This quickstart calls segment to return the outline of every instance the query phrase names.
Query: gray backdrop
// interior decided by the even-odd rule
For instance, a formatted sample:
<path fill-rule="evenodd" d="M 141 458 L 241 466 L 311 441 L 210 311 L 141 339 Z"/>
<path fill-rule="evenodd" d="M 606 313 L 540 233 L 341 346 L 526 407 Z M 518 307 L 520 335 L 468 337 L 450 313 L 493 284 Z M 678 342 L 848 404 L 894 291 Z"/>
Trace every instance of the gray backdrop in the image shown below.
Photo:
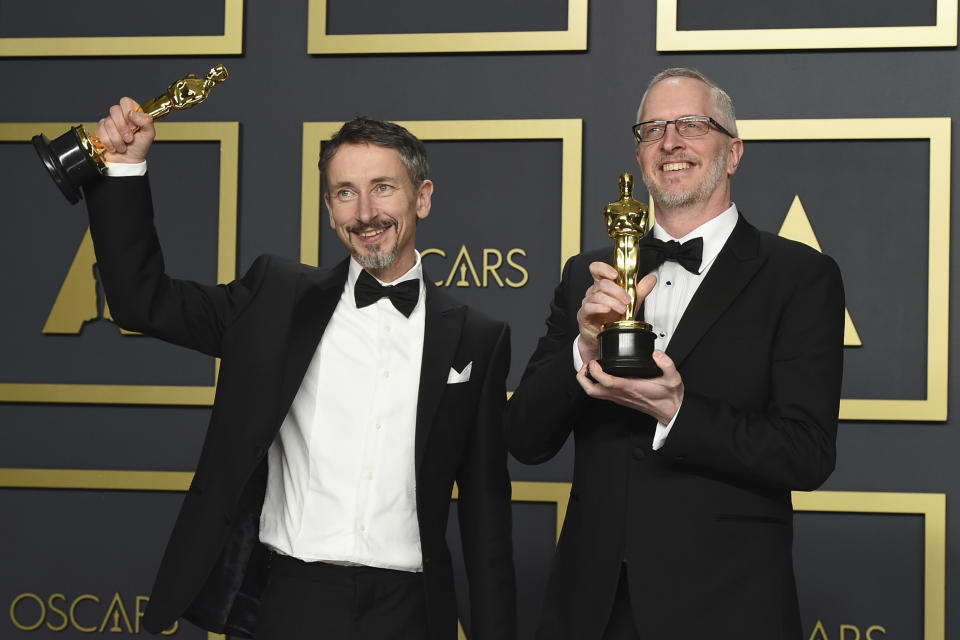
<path fill-rule="evenodd" d="M 240 122 L 237 273 L 263 252 L 300 256 L 303 122 L 342 121 L 360 113 L 392 120 L 578 119 L 583 122 L 580 228 L 583 248 L 609 245 L 600 212 L 617 194 L 617 175 L 636 168 L 630 129 L 642 90 L 650 76 L 668 66 L 697 66 L 730 92 L 743 120 L 952 117 L 958 111 L 956 47 L 694 52 L 663 53 L 656 50 L 657 6 L 650 0 L 593 0 L 589 10 L 586 50 L 490 53 L 308 55 L 306 1 L 245 4 L 241 55 L 206 55 L 52 57 L 35 48 L 0 59 L 0 123 L 93 122 L 121 95 L 150 99 L 174 79 L 224 62 L 232 75 L 200 109 L 170 117 L 169 122 Z M 119 487 L 96 489 L 59 481 L 62 469 L 191 472 L 208 417 L 208 407 L 76 403 L 23 396 L 12 386 L 0 408 L 0 609 L 0 638 L 78 638 L 89 632 L 138 636 L 137 609 L 146 595 L 181 497 L 176 491 Z M 744 160 L 733 184 L 734 201 L 754 224 L 776 233 L 797 195 L 823 250 L 836 258 L 844 272 L 848 308 L 863 345 L 846 349 L 844 398 L 925 400 L 928 390 L 928 282 L 944 282 L 951 269 L 945 257 L 929 265 L 931 144 L 926 138 L 889 140 L 792 140 L 784 123 L 784 140 L 746 141 Z M 852 507 L 805 510 L 796 517 L 796 561 L 806 639 L 864 640 L 960 637 L 956 618 L 959 539 L 956 523 L 920 498 L 890 494 L 945 494 L 948 514 L 960 481 L 954 454 L 960 443 L 953 421 L 845 419 L 840 428 L 837 470 L 822 489 L 844 493 Z M 121 335 L 106 319 L 90 322 L 76 335 L 45 335 L 41 331 L 86 228 L 83 206 L 69 207 L 46 176 L 26 138 L 0 143 L 0 270 L 0 384 L 211 385 L 215 371 L 210 359 L 142 337 Z M 420 227 L 419 246 L 446 252 L 424 258 L 432 280 L 446 279 L 462 246 L 480 271 L 485 248 L 501 252 L 500 278 L 527 279 L 523 286 L 450 286 L 453 294 L 512 323 L 513 359 L 508 387 L 514 386 L 541 330 L 560 265 L 561 140 L 429 141 L 435 192 L 432 216 Z M 215 281 L 219 148 L 214 141 L 158 143 L 150 162 L 160 228 L 172 275 Z M 567 29 L 567 2 L 328 0 L 328 34 L 554 31 Z M 29 37 L 201 35 L 223 31 L 223 4 L 170 2 L 153 9 L 114 0 L 89 3 L 0 1 L 0 41 Z M 935 0 L 821 2 L 676 0 L 679 30 L 934 25 Z M 531 638 L 554 542 L 556 507 L 550 502 L 518 502 L 514 508 L 522 638 Z M 555 460 L 535 468 L 510 462 L 514 481 L 569 482 L 572 452 L 568 445 Z M 346 255 L 321 215 L 320 262 L 329 266 Z M 207 635 L 184 623 L 172 637 L 203 638 Z M 507 265 L 506 256 L 514 248 L 522 271 Z M 51 470 L 34 477 L 23 469 Z"/>

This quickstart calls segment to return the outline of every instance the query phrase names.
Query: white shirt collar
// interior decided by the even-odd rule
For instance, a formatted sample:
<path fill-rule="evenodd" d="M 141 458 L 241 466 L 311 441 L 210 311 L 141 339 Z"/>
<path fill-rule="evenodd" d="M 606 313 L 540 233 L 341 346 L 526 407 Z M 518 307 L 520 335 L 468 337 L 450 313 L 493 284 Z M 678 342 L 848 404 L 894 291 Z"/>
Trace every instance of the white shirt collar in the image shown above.
<path fill-rule="evenodd" d="M 717 256 L 731 234 L 739 218 L 739 214 L 736 206 L 733 202 L 730 207 L 718 215 L 693 230 L 681 238 L 674 238 L 656 221 L 653 228 L 654 238 L 665 241 L 672 240 L 683 242 L 698 237 L 703 237 L 702 264 L 709 264 Z"/>

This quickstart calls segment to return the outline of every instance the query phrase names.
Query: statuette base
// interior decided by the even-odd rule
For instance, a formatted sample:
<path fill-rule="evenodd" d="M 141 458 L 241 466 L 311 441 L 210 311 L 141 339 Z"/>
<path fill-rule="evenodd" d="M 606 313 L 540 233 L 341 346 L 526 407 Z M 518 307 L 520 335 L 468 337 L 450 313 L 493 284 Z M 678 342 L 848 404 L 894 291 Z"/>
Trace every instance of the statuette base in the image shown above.
<path fill-rule="evenodd" d="M 598 361 L 605 373 L 619 377 L 636 378 L 652 378 L 662 375 L 662 371 L 654 362 L 652 356 L 656 336 L 650 329 L 651 325 L 641 321 L 619 321 L 606 324 L 598 336 L 599 344 L 599 356 Z"/>
<path fill-rule="evenodd" d="M 78 125 L 51 141 L 42 133 L 31 138 L 33 145 L 54 182 L 70 203 L 75 205 L 82 197 L 80 187 L 102 177 L 105 165 L 100 155 L 96 150 L 97 145 L 85 132 L 82 126 Z"/>

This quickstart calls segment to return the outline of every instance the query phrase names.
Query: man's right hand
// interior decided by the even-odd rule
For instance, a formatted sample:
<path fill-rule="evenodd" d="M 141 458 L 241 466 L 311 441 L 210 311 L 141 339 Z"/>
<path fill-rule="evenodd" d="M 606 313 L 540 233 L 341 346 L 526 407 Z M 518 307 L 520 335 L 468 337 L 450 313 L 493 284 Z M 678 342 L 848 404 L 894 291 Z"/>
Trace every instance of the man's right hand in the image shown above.
<path fill-rule="evenodd" d="M 603 324 L 621 319 L 630 304 L 630 298 L 626 291 L 616 283 L 618 273 L 614 267 L 604 262 L 592 262 L 588 268 L 595 282 L 587 290 L 577 316 L 580 336 L 578 346 L 583 363 L 587 363 L 599 357 L 597 336 Z M 637 306 L 641 303 L 656 284 L 656 276 L 648 274 L 637 283 Z"/>
<path fill-rule="evenodd" d="M 111 107 L 107 116 L 98 122 L 96 134 L 106 149 L 104 160 L 109 163 L 138 163 L 146 160 L 147 153 L 155 137 L 155 130 L 152 117 L 140 110 L 140 105 L 131 98 L 123 97 L 118 104 Z"/>

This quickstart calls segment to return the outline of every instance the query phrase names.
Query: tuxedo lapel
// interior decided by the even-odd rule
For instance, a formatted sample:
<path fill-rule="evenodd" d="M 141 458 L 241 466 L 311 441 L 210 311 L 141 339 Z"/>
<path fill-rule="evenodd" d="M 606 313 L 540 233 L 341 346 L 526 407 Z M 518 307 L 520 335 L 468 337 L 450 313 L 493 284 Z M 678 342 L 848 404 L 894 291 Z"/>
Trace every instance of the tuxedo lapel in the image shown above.
<path fill-rule="evenodd" d="M 284 368 L 279 401 L 281 411 L 286 412 L 289 408 L 318 346 L 320 340 L 340 299 L 347 276 L 349 263 L 348 258 L 329 271 L 305 272 L 300 276 L 294 309 L 290 319 L 284 361 Z"/>
<path fill-rule="evenodd" d="M 666 351 L 678 367 L 723 312 L 735 299 L 760 268 L 766 259 L 759 251 L 759 232 L 741 216 L 736 226 L 684 312 Z"/>
<path fill-rule="evenodd" d="M 422 462 L 427 440 L 443 393 L 446 388 L 448 376 L 459 342 L 464 316 L 465 307 L 457 303 L 447 296 L 424 276 L 426 292 L 426 306 L 423 351 L 417 409 L 415 445 L 415 467 L 418 473 Z"/>

